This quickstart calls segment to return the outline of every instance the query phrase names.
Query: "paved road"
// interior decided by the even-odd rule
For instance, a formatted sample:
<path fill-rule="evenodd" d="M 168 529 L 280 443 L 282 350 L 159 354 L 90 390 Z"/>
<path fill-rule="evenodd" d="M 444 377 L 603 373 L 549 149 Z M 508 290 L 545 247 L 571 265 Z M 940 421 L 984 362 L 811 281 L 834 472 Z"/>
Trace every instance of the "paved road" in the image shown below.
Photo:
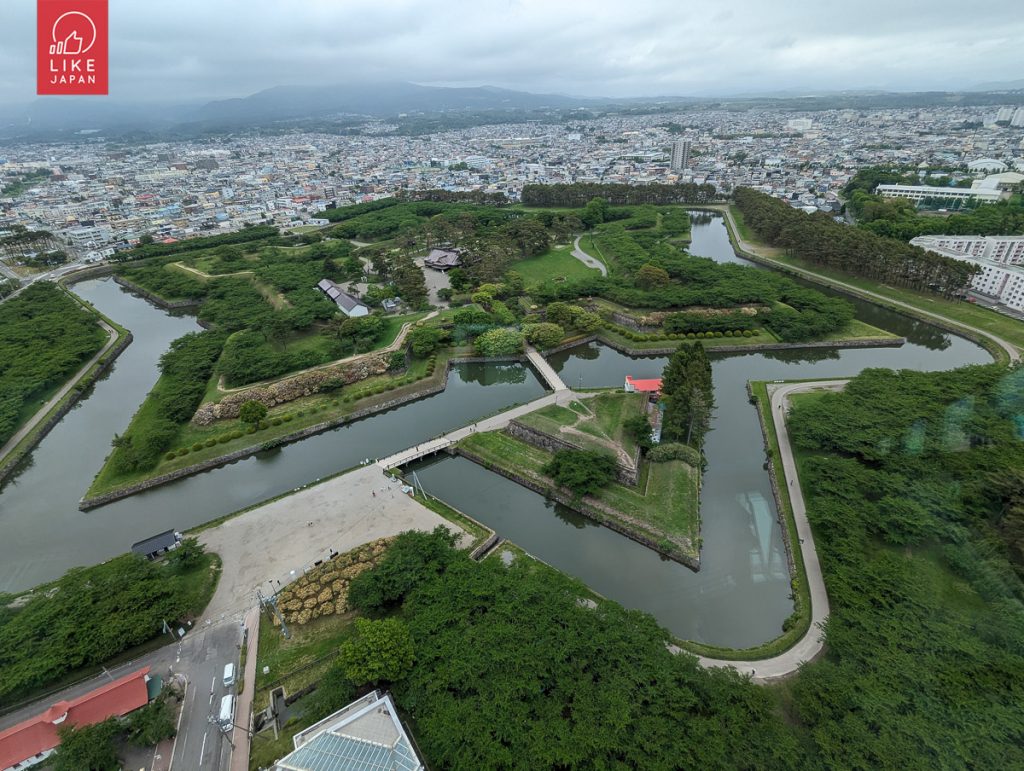
<path fill-rule="evenodd" d="M 580 246 L 580 240 L 582 236 L 577 236 L 573 243 L 572 256 L 580 261 L 589 268 L 593 268 L 599 270 L 603 276 L 607 276 L 607 267 L 599 260 L 582 250 Z"/>
<path fill-rule="evenodd" d="M 890 298 L 882 294 L 860 288 L 836 279 L 821 277 L 813 272 L 776 261 L 760 252 L 758 246 L 744 240 L 741 236 L 728 206 L 714 207 L 723 212 L 741 249 L 758 255 L 763 259 L 776 263 L 783 268 L 794 271 L 813 280 L 824 280 L 831 284 L 842 287 L 856 295 L 879 301 L 883 304 L 901 307 L 922 315 L 964 328 L 993 341 L 1007 352 L 1011 361 L 1016 362 L 1021 360 L 1021 350 L 1015 345 L 987 331 L 950 318 L 940 313 L 928 311 L 911 304 Z"/>
<path fill-rule="evenodd" d="M 772 418 L 778 438 L 784 476 L 782 483 L 788 485 L 799 541 L 799 545 L 809 583 L 812 619 L 809 629 L 795 645 L 780 655 L 767 659 L 755 661 L 732 661 L 698 657 L 700 664 L 706 667 L 729 667 L 745 674 L 751 674 L 753 682 L 764 683 L 782 678 L 796 671 L 801 665 L 814 659 L 823 649 L 822 626 L 829 616 L 829 603 L 810 525 L 806 515 L 806 508 L 788 435 L 785 417 L 789 406 L 789 396 L 794 393 L 822 389 L 841 390 L 849 380 L 827 380 L 779 385 L 768 384 Z"/>
<path fill-rule="evenodd" d="M 167 645 L 79 684 L 62 690 L 0 718 L 0 731 L 43 711 L 56 702 L 78 697 L 111 681 L 146 666 L 151 667 L 152 673 L 167 678 L 174 673 L 184 675 L 188 682 L 179 730 L 170 759 L 171 768 L 183 771 L 218 771 L 225 767 L 230 746 L 217 729 L 207 721 L 212 710 L 219 711 L 220 698 L 227 692 L 222 683 L 223 668 L 226 663 L 239 661 L 241 630 L 236 622 L 201 625 L 187 633 L 178 645 L 169 641 Z M 160 758 L 161 765 L 167 767 L 167 758 Z"/>
<path fill-rule="evenodd" d="M 231 745 L 219 727 L 209 721 L 212 714 L 215 720 L 219 715 L 222 696 L 235 691 L 234 686 L 225 687 L 223 683 L 223 668 L 231 661 L 238 667 L 242 634 L 240 623 L 234 620 L 207 626 L 203 624 L 185 636 L 181 644 L 180 659 L 171 664 L 174 671 L 186 674 L 188 686 L 182 710 L 182 718 L 171 755 L 170 768 L 180 771 L 219 771 L 227 767 Z M 245 686 L 251 690 L 251 681 Z"/>
<path fill-rule="evenodd" d="M 19 442 L 39 424 L 56 404 L 67 395 L 70 391 L 85 375 L 115 344 L 118 338 L 118 331 L 101 319 L 97 319 L 98 323 L 108 334 L 108 341 L 75 375 L 64 384 L 50 400 L 40 407 L 28 422 L 21 427 L 0 449 L 0 459 L 6 457 L 8 453 L 16 447 Z"/>

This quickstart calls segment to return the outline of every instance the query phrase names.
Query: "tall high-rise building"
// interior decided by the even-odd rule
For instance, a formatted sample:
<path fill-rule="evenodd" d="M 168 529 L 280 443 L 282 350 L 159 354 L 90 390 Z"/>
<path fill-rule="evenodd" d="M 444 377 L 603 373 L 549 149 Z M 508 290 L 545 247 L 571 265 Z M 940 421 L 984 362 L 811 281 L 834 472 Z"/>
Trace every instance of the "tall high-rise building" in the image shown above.
<path fill-rule="evenodd" d="M 673 142 L 671 160 L 671 169 L 674 171 L 680 171 L 688 167 L 691 144 L 691 140 L 687 139 L 678 139 Z"/>

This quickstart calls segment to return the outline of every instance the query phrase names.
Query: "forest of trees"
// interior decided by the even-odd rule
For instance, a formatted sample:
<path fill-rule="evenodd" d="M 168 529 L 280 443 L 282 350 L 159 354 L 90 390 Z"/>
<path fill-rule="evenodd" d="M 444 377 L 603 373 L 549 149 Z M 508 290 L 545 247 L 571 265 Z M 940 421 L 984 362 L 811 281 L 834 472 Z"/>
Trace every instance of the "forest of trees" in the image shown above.
<path fill-rule="evenodd" d="M 20 609 L 9 608 L 10 596 L 0 594 L 0 703 L 6 704 L 81 667 L 97 666 L 128 649 L 162 634 L 163 622 L 183 621 L 201 611 L 210 597 L 216 573 L 210 570 L 211 558 L 193 549 L 196 559 L 186 562 L 153 563 L 135 554 L 126 554 L 92 567 L 71 569 L 61 578 L 37 592 Z"/>
<path fill-rule="evenodd" d="M 675 185 L 663 184 L 634 185 L 605 183 L 574 183 L 547 185 L 528 184 L 523 187 L 521 198 L 522 204 L 530 206 L 553 206 L 573 208 L 583 207 L 594 198 L 602 198 L 612 205 L 673 204 L 705 204 L 720 201 L 721 197 L 713 185 L 705 184 L 684 183 Z"/>
<path fill-rule="evenodd" d="M 1024 199 L 1019 195 L 994 203 L 978 204 L 948 216 L 921 215 L 913 202 L 903 199 L 887 199 L 873 193 L 878 184 L 921 184 L 916 174 L 882 167 L 869 167 L 858 171 L 844 189 L 848 208 L 857 220 L 858 227 L 879 235 L 907 241 L 921 235 L 941 234 L 956 235 L 1024 235 Z M 943 202 L 943 206 L 951 206 L 951 202 Z M 936 184 L 931 180 L 924 180 L 928 184 Z"/>
<path fill-rule="evenodd" d="M 152 469 L 177 438 L 179 426 L 189 420 L 198 408 L 223 347 L 226 335 L 215 330 L 187 334 L 172 342 L 169 350 L 162 355 L 159 364 L 161 377 L 125 432 L 113 439 L 114 450 L 109 461 L 111 467 L 117 474 L 127 474 Z"/>
<path fill-rule="evenodd" d="M 670 358 L 664 369 L 662 377 L 662 397 L 666 403 L 662 425 L 662 441 L 668 443 L 683 443 L 699 450 L 703 445 L 703 439 L 710 426 L 711 413 L 714 406 L 714 396 L 711 365 L 704 346 L 698 344 L 682 344 Z"/>
<path fill-rule="evenodd" d="M 50 282 L 38 282 L 28 287 L 19 295 L 0 305 L 0 444 L 4 443 L 28 417 L 26 406 L 66 380 L 103 346 L 108 334 L 98 325 L 96 316 L 85 309 L 62 289 Z"/>
<path fill-rule="evenodd" d="M 795 768 L 801 756 L 797 741 L 786 728 L 767 691 L 749 685 L 733 672 L 700 670 L 692 656 L 673 656 L 666 647 L 667 633 L 649 616 L 603 600 L 593 611 L 576 600 L 587 592 L 579 582 L 520 557 L 507 569 L 499 559 L 476 563 L 452 547 L 450 534 L 441 527 L 432 534 L 410 532 L 399 536 L 378 565 L 353 581 L 349 599 L 360 610 L 374 614 L 399 609 L 412 638 L 416 662 L 406 675 L 387 685 L 415 726 L 415 738 L 431 767 L 478 769 L 551 768 Z"/>
<path fill-rule="evenodd" d="M 276 227 L 268 225 L 246 227 L 234 232 L 182 240 L 167 244 L 154 242 L 150 238 L 148 243 L 142 243 L 134 248 L 116 253 L 112 259 L 116 261 L 128 261 L 151 257 L 172 255 L 220 246 L 245 243 L 278 237 L 279 233 Z"/>
<path fill-rule="evenodd" d="M 969 286 L 971 277 L 981 269 L 969 263 L 940 255 L 895 239 L 879 236 L 859 228 L 837 223 L 828 214 L 818 213 L 809 215 L 790 206 L 784 201 L 748 188 L 736 188 L 734 199 L 748 226 L 767 244 L 785 249 L 793 256 L 813 264 L 890 284 L 934 293 L 946 297 L 959 296 Z"/>
<path fill-rule="evenodd" d="M 1024 372 L 991 365 L 937 373 L 869 369 L 850 382 L 842 394 L 828 394 L 792 410 L 790 435 L 805 457 L 800 470 L 832 610 L 826 633 L 826 659 L 806 668 L 792 686 L 793 706 L 824 766 L 848 768 L 1024 768 L 1024 714 L 1019 707 L 1024 685 L 1024 463 L 1021 423 L 1024 416 Z"/>

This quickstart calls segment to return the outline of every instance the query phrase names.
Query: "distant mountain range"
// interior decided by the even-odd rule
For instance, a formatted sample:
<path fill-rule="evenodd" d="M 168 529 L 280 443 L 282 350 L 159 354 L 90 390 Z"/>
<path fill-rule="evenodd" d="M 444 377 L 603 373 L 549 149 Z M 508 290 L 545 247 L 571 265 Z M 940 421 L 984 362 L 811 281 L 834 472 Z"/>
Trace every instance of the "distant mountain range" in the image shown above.
<path fill-rule="evenodd" d="M 123 102 L 111 99 L 56 97 L 39 99 L 27 105 L 5 112 L 9 116 L 6 125 L 0 125 L 0 137 L 59 133 L 68 134 L 84 130 L 115 131 L 119 132 L 175 130 L 186 133 L 258 127 L 284 121 L 332 116 L 383 117 L 414 113 L 441 113 L 453 111 L 493 111 L 567 109 L 605 104 L 612 100 L 577 98 L 559 95 L 530 93 L 487 86 L 464 88 L 426 86 L 403 82 L 388 82 L 321 86 L 283 86 L 266 89 L 246 97 L 211 101 L 207 103 L 152 105 Z"/>
<path fill-rule="evenodd" d="M 99 133 L 109 137 L 181 137 L 252 128 L 284 128 L 303 125 L 353 124 L 368 117 L 407 116 L 404 120 L 455 113 L 463 115 L 461 125 L 500 120 L 508 114 L 544 115 L 545 111 L 640 109 L 670 109 L 675 106 L 727 105 L 732 109 L 763 107 L 794 110 L 818 110 L 836 107 L 865 109 L 957 104 L 1007 104 L 1007 92 L 1024 87 L 1024 80 L 979 86 L 968 92 L 895 93 L 878 90 L 855 90 L 811 93 L 781 92 L 721 98 L 703 98 L 672 96 L 625 98 L 591 98 L 524 92 L 488 86 L 470 87 L 440 87 L 401 82 L 369 82 L 328 86 L 282 86 L 267 89 L 243 98 L 159 105 L 130 103 L 110 99 L 57 97 L 42 98 L 22 107 L 4 111 L 7 120 L 0 124 L 0 139 L 59 139 Z M 1017 91 L 1008 102 L 1024 104 L 1024 91 Z"/>

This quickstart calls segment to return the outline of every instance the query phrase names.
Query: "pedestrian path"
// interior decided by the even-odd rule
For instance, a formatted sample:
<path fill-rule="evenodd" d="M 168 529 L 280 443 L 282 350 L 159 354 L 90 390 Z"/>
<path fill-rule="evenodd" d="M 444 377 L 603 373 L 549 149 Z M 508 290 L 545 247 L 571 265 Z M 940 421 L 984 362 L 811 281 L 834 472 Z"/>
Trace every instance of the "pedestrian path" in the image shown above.
<path fill-rule="evenodd" d="M 548 386 L 552 390 L 556 392 L 567 391 L 568 388 L 555 371 L 539 352 L 530 345 L 526 345 L 526 354 L 529 361 L 540 374 Z"/>
<path fill-rule="evenodd" d="M 586 252 L 580 246 L 580 240 L 582 236 L 577 236 L 573 243 L 572 256 L 579 260 L 588 267 L 599 270 L 603 276 L 607 276 L 607 268 L 602 262 Z"/>

